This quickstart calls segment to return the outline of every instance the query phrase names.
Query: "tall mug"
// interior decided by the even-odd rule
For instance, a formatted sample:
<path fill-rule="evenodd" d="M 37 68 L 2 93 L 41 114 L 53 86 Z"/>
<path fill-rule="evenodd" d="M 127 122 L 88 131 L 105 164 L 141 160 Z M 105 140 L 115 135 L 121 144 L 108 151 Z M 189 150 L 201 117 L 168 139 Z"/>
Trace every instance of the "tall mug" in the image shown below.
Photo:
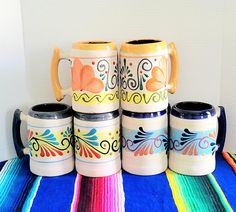
<path fill-rule="evenodd" d="M 115 43 L 107 41 L 89 41 L 87 42 L 78 42 L 73 44 L 70 54 L 61 54 L 58 48 L 54 49 L 51 65 L 51 79 L 54 91 L 55 97 L 58 101 L 62 100 L 66 94 L 72 95 L 72 107 L 74 111 L 84 113 L 101 113 L 110 112 L 119 109 L 119 95 L 118 86 L 119 74 L 117 60 L 117 49 Z M 71 69 L 72 79 L 71 88 L 66 89 L 62 89 L 58 75 L 58 65 L 61 60 L 68 60 L 71 64 Z"/>
<path fill-rule="evenodd" d="M 178 79 L 178 57 L 176 48 L 174 43 L 168 44 L 164 41 L 152 39 L 146 39 L 142 40 L 133 40 L 123 43 L 120 50 L 121 70 L 120 69 L 121 79 L 120 83 L 121 87 L 121 106 L 124 110 L 136 112 L 152 112 L 161 111 L 167 108 L 168 104 L 168 99 L 167 92 L 175 93 Z M 168 60 L 169 56 L 171 63 L 171 75 L 168 83 Z"/>
<path fill-rule="evenodd" d="M 168 140 L 167 111 L 165 110 L 159 112 L 147 113 L 135 113 L 123 110 L 122 119 L 122 167 L 127 171 L 133 174 L 142 175 L 151 175 L 158 174 L 166 170 L 167 166 L 167 158 Z"/>

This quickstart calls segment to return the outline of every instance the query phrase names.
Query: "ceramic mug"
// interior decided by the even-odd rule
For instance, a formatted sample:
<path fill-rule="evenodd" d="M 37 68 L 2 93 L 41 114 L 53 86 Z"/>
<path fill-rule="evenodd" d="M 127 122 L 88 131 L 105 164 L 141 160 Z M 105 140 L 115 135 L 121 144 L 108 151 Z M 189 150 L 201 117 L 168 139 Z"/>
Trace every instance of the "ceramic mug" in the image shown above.
<path fill-rule="evenodd" d="M 72 128 L 72 114 L 71 107 L 64 104 L 49 103 L 47 104 L 41 104 L 33 106 L 29 111 L 27 116 L 17 108 L 14 113 L 13 122 L 13 126 L 12 131 L 14 144 L 18 157 L 21 158 L 25 155 L 29 154 L 30 158 L 30 168 L 31 172 L 37 175 L 44 176 L 57 176 L 65 174 L 71 172 L 74 168 L 74 157 L 72 143 L 73 139 Z M 21 138 L 20 133 L 20 129 L 21 121 L 27 121 L 28 139 L 28 147 L 24 147 Z"/>
<path fill-rule="evenodd" d="M 224 145 L 226 132 L 226 117 L 224 108 L 221 106 L 216 109 L 212 105 L 201 102 L 190 102 L 182 102 L 178 103 L 172 107 L 170 117 L 170 141 L 169 164 L 170 169 L 179 173 L 189 175 L 205 175 L 214 171 L 215 167 L 215 151 L 222 151 Z"/>
<path fill-rule="evenodd" d="M 90 41 L 88 42 L 80 42 L 73 44 L 70 55 L 61 55 L 58 48 L 54 49 L 51 66 L 51 79 L 56 99 L 59 101 L 64 98 L 65 93 L 66 94 L 72 95 L 72 107 L 74 111 L 84 113 L 101 113 L 110 112 L 119 109 L 119 93 L 118 86 L 119 74 L 117 60 L 117 49 L 115 43 L 106 41 Z M 71 61 L 72 83 L 72 88 L 66 89 L 62 89 L 58 76 L 58 66 L 60 61 L 65 59 Z"/>
<path fill-rule="evenodd" d="M 167 119 L 167 111 L 165 110 L 159 112 L 147 113 L 135 113 L 123 110 L 122 119 L 122 166 L 124 170 L 133 174 L 140 175 L 151 175 L 158 174 L 165 171 L 167 167 L 167 150 L 168 146 Z"/>
<path fill-rule="evenodd" d="M 178 57 L 176 48 L 174 43 L 168 44 L 164 41 L 153 39 L 145 39 L 141 40 L 133 40 L 123 43 L 120 50 L 121 71 L 120 69 L 121 77 L 120 85 L 121 87 L 121 106 L 124 110 L 136 112 L 152 112 L 161 111 L 167 108 L 168 104 L 168 100 L 167 91 L 173 94 L 176 90 L 178 75 Z M 168 60 L 169 56 L 171 61 L 171 76 L 168 84 Z"/>
<path fill-rule="evenodd" d="M 121 169 L 120 150 L 120 121 L 119 114 L 118 110 L 113 112 L 101 114 L 90 114 L 74 113 L 74 133 L 75 143 L 76 169 L 79 174 L 91 177 L 98 177 L 111 175 L 116 173 Z"/>

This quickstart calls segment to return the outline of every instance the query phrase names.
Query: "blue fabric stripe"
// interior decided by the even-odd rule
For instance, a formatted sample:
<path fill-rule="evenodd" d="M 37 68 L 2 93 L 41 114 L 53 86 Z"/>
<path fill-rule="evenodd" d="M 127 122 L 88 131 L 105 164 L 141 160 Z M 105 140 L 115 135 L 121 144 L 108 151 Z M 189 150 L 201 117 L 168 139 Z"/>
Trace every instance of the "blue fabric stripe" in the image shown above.
<path fill-rule="evenodd" d="M 129 212 L 130 211 L 172 211 L 170 212 L 177 211 L 177 209 L 173 199 L 172 194 L 166 175 L 166 173 L 162 173 L 158 175 L 148 176 L 141 176 L 133 175 L 124 171 L 122 172 L 124 189 L 125 199 L 125 211 Z"/>
<path fill-rule="evenodd" d="M 36 196 L 39 185 L 42 178 L 43 177 L 37 176 L 35 181 L 32 187 L 26 200 L 25 201 L 24 206 L 23 204 L 22 210 L 23 212 L 27 212 L 30 211 L 31 207 L 32 204 L 35 197 Z"/>
<path fill-rule="evenodd" d="M 22 160 L 18 159 L 9 160 L 5 165 L 0 174 L 0 207 L 3 211 L 6 210 L 15 210 L 17 207 L 21 199 L 22 194 L 26 193 L 25 192 L 26 185 L 30 179 L 31 179 L 32 175 L 29 171 L 29 161 L 28 157 L 24 157 Z"/>
<path fill-rule="evenodd" d="M 73 199 L 74 189 L 74 184 L 76 179 L 76 175 L 75 171 L 66 175 L 55 177 L 44 177 L 41 179 L 37 194 L 35 197 L 30 211 L 51 211 L 49 212 L 58 211 L 70 211 L 71 205 Z"/>
<path fill-rule="evenodd" d="M 221 155 L 217 154 L 216 163 L 216 169 L 213 173 L 213 175 L 221 188 L 225 196 L 233 210 L 236 211 L 236 176 L 232 169 L 231 168 L 223 158 Z"/>

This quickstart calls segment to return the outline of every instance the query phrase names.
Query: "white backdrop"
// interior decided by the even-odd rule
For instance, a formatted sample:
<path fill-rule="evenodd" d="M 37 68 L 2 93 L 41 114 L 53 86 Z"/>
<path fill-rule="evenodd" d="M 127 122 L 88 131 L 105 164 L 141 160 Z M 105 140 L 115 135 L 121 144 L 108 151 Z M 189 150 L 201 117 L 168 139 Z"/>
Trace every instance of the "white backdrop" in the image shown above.
<path fill-rule="evenodd" d="M 1 131 L 0 152 L 0 161 L 15 156 L 12 148 L 11 121 L 13 109 L 17 107 L 23 108 L 25 112 L 33 104 L 54 101 L 50 80 L 50 61 L 53 47 L 60 47 L 68 51 L 72 42 L 83 40 L 106 39 L 115 41 L 119 46 L 122 41 L 137 38 L 158 38 L 176 42 L 180 59 L 180 77 L 178 91 L 173 95 L 169 95 L 172 104 L 178 101 L 191 100 L 205 101 L 215 105 L 224 105 L 227 111 L 228 121 L 228 131 L 225 149 L 236 152 L 236 133 L 234 129 L 236 125 L 236 98 L 233 92 L 236 90 L 235 76 L 236 62 L 235 58 L 236 52 L 236 29 L 233 25 L 236 20 L 236 2 L 232 0 L 201 0 L 197 1 L 191 0 L 167 1 L 153 0 L 142 0 L 130 1 L 126 0 L 113 1 L 109 0 L 91 1 L 66 0 L 31 1 L 21 0 L 21 9 L 18 1 L 12 0 L 7 3 L 8 8 L 4 9 L 0 6 L 3 11 L 4 23 L 0 22 L 7 39 L 0 37 L 0 44 L 6 46 L 2 53 L 4 60 L 0 61 L 1 77 L 3 83 L 0 84 L 3 101 L 1 105 L 1 116 L 0 127 Z M 64 85 L 68 86 L 70 81 L 69 68 L 67 63 L 61 65 L 61 78 Z M 12 31 L 7 30 L 14 20 Z M 21 25 L 23 22 L 23 42 Z M 17 41 L 16 47 L 11 40 Z M 63 101 L 69 103 L 69 97 Z M 10 53 L 5 54 L 6 47 Z M 21 24 L 20 13 L 23 19 Z M 22 47 L 24 41 L 24 50 Z"/>

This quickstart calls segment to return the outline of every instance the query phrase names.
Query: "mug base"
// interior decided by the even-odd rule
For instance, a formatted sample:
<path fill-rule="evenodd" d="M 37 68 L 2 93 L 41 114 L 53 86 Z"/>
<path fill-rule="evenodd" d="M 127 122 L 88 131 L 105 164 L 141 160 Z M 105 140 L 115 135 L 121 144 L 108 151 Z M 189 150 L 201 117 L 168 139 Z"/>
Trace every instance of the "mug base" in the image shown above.
<path fill-rule="evenodd" d="M 48 162 L 44 162 L 36 161 L 32 159 L 30 159 L 30 169 L 32 173 L 41 176 L 46 176 L 50 177 L 63 175 L 73 171 L 74 167 L 74 157 L 72 156 L 62 161 Z"/>
<path fill-rule="evenodd" d="M 120 171 L 121 169 L 121 164 L 120 157 L 117 157 L 117 158 L 111 161 L 98 163 L 94 163 L 82 161 L 77 158 L 75 164 L 77 172 L 82 175 L 90 177 L 102 177 L 112 175 Z"/>
<path fill-rule="evenodd" d="M 168 100 L 154 104 L 144 105 L 128 103 L 129 102 L 122 102 L 121 100 L 121 107 L 124 111 L 125 110 L 133 112 L 143 113 L 154 112 L 161 111 L 167 109 L 168 105 Z"/>
<path fill-rule="evenodd" d="M 123 149 L 122 156 L 122 166 L 124 170 L 132 174 L 139 175 L 154 175 L 159 174 L 163 172 L 167 169 L 167 157 L 166 152 L 161 152 L 156 154 L 141 156 L 134 156 L 134 153 Z"/>
<path fill-rule="evenodd" d="M 101 104 L 103 103 L 99 104 L 90 105 L 82 104 L 72 104 L 72 107 L 74 111 L 82 113 L 102 113 L 111 112 L 119 109 L 119 102 L 115 102 L 117 103 L 107 104 Z"/>
<path fill-rule="evenodd" d="M 206 175 L 212 173 L 215 169 L 215 155 L 195 156 L 184 155 L 172 152 L 170 152 L 169 157 L 169 167 L 171 170 L 181 174 L 195 176 L 199 176 Z"/>

